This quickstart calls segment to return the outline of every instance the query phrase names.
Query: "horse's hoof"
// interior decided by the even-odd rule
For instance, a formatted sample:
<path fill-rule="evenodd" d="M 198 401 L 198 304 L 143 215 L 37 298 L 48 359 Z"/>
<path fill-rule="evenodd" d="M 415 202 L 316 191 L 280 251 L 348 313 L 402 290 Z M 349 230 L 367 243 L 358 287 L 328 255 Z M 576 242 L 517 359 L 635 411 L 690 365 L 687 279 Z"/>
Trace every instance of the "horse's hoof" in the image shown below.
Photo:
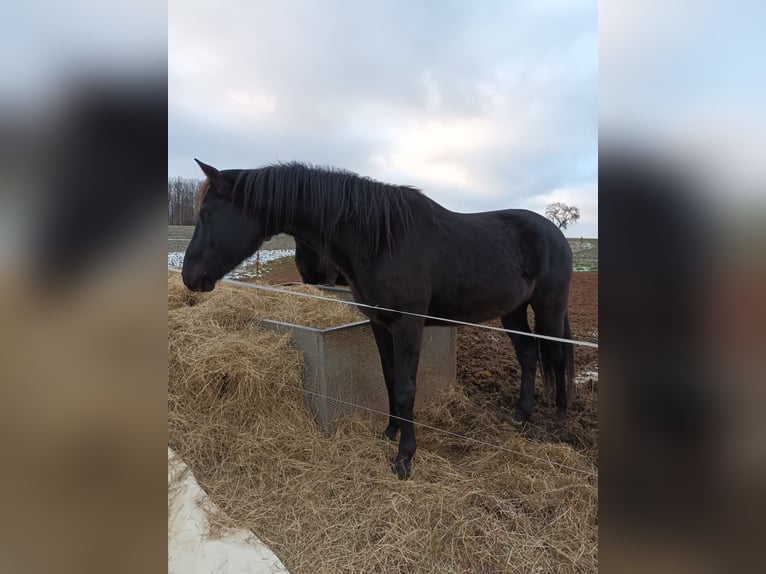
<path fill-rule="evenodd" d="M 405 480 L 409 478 L 411 474 L 411 459 L 403 459 L 397 461 L 391 465 L 392 472 L 401 480 Z"/>
<path fill-rule="evenodd" d="M 556 422 L 557 421 L 561 423 L 565 422 L 567 419 L 567 412 L 566 408 L 557 407 L 555 415 Z"/>
<path fill-rule="evenodd" d="M 517 408 L 514 412 L 510 419 L 510 423 L 515 426 L 520 427 L 524 425 L 528 421 L 530 417 L 527 413 L 523 412 L 521 409 Z"/>
<path fill-rule="evenodd" d="M 381 438 L 388 441 L 392 442 L 396 440 L 398 432 L 398 428 L 393 428 L 393 429 L 389 427 L 384 430 L 381 434 Z"/>

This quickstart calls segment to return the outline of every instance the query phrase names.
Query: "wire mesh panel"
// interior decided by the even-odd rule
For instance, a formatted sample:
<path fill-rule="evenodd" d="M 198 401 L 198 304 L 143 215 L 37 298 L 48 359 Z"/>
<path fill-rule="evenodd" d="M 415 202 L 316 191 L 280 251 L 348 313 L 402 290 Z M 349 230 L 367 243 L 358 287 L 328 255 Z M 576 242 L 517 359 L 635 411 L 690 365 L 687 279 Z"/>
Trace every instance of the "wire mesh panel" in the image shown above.
<path fill-rule="evenodd" d="M 416 409 L 428 402 L 437 394 L 455 383 L 456 379 L 456 327 L 429 326 L 424 329 L 418 372 L 416 403 Z"/>
<path fill-rule="evenodd" d="M 328 396 L 384 412 L 388 412 L 388 404 L 386 388 L 376 344 L 368 321 L 361 323 L 324 331 L 326 380 Z M 335 421 L 353 413 L 353 407 L 335 401 L 327 400 L 328 420 Z"/>
<path fill-rule="evenodd" d="M 327 412 L 325 405 L 325 400 L 318 395 L 326 395 L 325 372 L 324 362 L 323 341 L 321 330 L 269 320 L 259 320 L 252 323 L 256 326 L 271 329 L 283 334 L 289 334 L 296 347 L 302 352 L 304 359 L 302 378 L 304 388 L 309 392 L 305 394 L 308 405 L 321 428 L 324 429 L 328 427 Z"/>
<path fill-rule="evenodd" d="M 307 392 L 307 402 L 323 431 L 330 431 L 337 422 L 353 413 L 354 407 L 345 403 L 350 403 L 388 413 L 388 399 L 379 356 L 369 320 L 324 330 L 320 330 L 273 321 L 262 320 L 257 323 L 261 326 L 290 334 L 294 343 L 304 354 L 303 384 Z M 418 373 L 416 408 L 428 401 L 437 393 L 454 384 L 456 377 L 455 353 L 456 347 L 456 330 L 452 327 L 425 327 Z M 325 396 L 318 397 L 310 393 L 318 393 Z"/>

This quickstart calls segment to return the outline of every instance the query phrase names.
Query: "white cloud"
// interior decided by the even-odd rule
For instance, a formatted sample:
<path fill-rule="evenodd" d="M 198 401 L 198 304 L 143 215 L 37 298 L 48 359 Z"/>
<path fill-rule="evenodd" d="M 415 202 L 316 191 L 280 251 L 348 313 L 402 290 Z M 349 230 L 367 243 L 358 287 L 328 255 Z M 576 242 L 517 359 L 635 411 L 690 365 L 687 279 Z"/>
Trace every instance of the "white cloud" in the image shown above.
<path fill-rule="evenodd" d="M 596 2 L 561 2 L 545 7 L 537 2 L 442 3 L 438 9 L 396 0 L 385 3 L 350 3 L 336 0 L 271 2 L 172 0 L 169 5 L 169 67 L 170 89 L 169 168 L 173 175 L 198 176 L 191 157 L 207 158 L 221 167 L 254 167 L 275 161 L 295 160 L 336 165 L 382 180 L 421 187 L 426 194 L 453 210 L 470 211 L 523 207 L 558 189 L 581 189 L 580 200 L 589 192 L 595 205 L 596 186 L 586 187 L 584 182 L 595 181 L 597 160 L 597 93 Z"/>

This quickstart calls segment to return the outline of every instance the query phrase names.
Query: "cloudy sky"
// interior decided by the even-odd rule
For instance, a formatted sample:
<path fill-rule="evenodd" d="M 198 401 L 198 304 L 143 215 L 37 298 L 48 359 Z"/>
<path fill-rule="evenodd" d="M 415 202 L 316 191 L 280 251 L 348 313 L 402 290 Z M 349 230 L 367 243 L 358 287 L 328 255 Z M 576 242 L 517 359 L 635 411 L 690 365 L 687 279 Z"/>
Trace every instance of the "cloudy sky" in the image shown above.
<path fill-rule="evenodd" d="M 398 1 L 374 2 L 286 0 L 169 0 L 169 126 L 169 176 L 200 177 L 193 157 L 222 168 L 250 168 L 278 161 L 294 160 L 346 168 L 385 182 L 414 185 L 447 208 L 463 212 L 524 207 L 542 213 L 547 204 L 558 200 L 581 207 L 581 222 L 567 229 L 567 236 L 597 237 L 598 61 L 596 2 L 574 0 L 534 1 Z"/>

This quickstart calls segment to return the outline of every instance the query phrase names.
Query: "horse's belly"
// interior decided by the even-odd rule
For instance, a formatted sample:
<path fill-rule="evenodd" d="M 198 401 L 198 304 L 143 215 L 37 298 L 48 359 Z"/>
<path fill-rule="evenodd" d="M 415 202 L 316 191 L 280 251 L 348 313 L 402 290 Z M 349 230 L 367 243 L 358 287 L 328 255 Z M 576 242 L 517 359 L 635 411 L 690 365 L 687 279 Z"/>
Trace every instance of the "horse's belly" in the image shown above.
<path fill-rule="evenodd" d="M 474 323 L 478 323 L 498 318 L 512 311 L 527 301 L 531 295 L 531 289 L 525 287 L 514 290 L 476 292 L 461 294 L 456 294 L 450 298 L 435 296 L 432 301 L 427 314 L 431 316 Z"/>

